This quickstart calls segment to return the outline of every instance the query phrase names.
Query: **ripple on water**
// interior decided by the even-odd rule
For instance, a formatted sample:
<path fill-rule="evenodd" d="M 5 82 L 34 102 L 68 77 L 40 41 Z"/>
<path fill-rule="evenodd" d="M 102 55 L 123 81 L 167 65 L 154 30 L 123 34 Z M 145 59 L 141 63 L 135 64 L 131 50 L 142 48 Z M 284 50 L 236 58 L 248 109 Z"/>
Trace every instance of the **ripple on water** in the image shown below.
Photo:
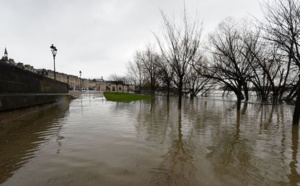
<path fill-rule="evenodd" d="M 105 185 L 195 185 L 266 185 L 299 184 L 298 151 L 298 129 L 290 125 L 292 112 L 290 106 L 249 104 L 243 103 L 241 111 L 237 112 L 235 102 L 210 99 L 183 99 L 183 108 L 178 111 L 176 98 L 172 98 L 168 104 L 165 97 L 159 97 L 155 100 L 140 101 L 129 103 L 117 103 L 105 100 L 97 91 L 92 94 L 85 93 L 78 99 L 72 101 L 69 106 L 51 108 L 2 126 L 0 136 L 0 173 L 0 182 L 4 185 Z"/>

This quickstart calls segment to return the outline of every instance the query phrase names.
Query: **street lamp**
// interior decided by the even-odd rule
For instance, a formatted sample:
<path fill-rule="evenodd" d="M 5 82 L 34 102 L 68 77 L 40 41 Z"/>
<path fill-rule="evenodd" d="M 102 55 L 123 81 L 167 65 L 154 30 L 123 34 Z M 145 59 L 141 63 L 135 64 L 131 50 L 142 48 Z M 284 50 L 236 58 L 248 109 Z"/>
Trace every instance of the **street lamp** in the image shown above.
<path fill-rule="evenodd" d="M 79 71 L 80 75 L 80 91 L 81 89 L 81 73 L 83 72 Z"/>
<path fill-rule="evenodd" d="M 50 47 L 51 51 L 53 55 L 54 65 L 54 78 L 56 81 L 56 77 L 55 66 L 55 57 L 57 53 L 57 51 L 56 47 L 52 44 Z"/>

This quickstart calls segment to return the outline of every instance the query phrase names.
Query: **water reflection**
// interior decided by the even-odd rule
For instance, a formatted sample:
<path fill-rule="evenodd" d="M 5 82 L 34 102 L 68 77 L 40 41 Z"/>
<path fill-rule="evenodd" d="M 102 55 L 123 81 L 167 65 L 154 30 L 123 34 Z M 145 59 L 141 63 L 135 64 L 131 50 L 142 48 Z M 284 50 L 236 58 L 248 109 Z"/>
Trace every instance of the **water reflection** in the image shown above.
<path fill-rule="evenodd" d="M 154 174 L 151 181 L 151 184 L 158 185 L 198 185 L 196 172 L 196 168 L 194 165 L 194 157 L 193 144 L 190 135 L 184 136 L 183 133 L 183 125 L 182 110 L 178 108 L 177 112 L 173 113 L 173 117 L 179 119 L 176 121 L 174 119 L 170 125 L 172 136 L 168 150 L 163 156 L 163 160 L 159 167 L 155 168 L 150 172 Z"/>
<path fill-rule="evenodd" d="M 291 170 L 291 172 L 288 176 L 289 180 L 291 184 L 298 183 L 300 183 L 300 176 L 297 170 L 298 164 L 298 159 L 297 157 L 298 153 L 299 135 L 299 127 L 297 126 L 292 126 L 292 159 L 289 165 Z"/>
<path fill-rule="evenodd" d="M 194 185 L 201 184 L 220 185 L 224 184 L 228 185 L 253 184 L 255 185 L 263 183 L 272 185 L 288 183 L 292 184 L 299 183 L 299 177 L 297 169 L 299 155 L 297 154 L 298 146 L 298 129 L 293 128 L 286 123 L 291 123 L 285 118 L 291 118 L 290 112 L 282 105 L 263 105 L 243 103 L 240 111 L 236 111 L 236 104 L 229 102 L 224 102 L 201 99 L 197 99 L 191 100 L 184 100 L 182 110 L 175 110 L 176 106 L 172 105 L 172 100 L 168 103 L 161 103 L 161 100 L 149 103 L 148 107 L 145 111 L 145 104 L 142 104 L 138 115 L 139 124 L 137 130 L 141 132 L 143 127 L 147 132 L 139 135 L 142 136 L 147 136 L 146 139 L 152 141 L 160 141 L 167 150 L 164 154 L 162 162 L 158 167 L 154 167 L 150 172 L 154 174 L 151 180 L 151 184 L 166 185 Z M 205 179 L 199 179 L 199 174 L 207 175 L 203 172 L 209 172 Z M 203 156 L 209 161 L 209 165 L 201 160 Z"/>
<path fill-rule="evenodd" d="M 247 142 L 247 138 L 241 136 L 241 116 L 246 114 L 247 104 L 244 104 L 242 109 L 239 112 L 238 109 L 235 113 L 235 128 L 231 128 L 225 129 L 218 133 L 218 137 L 213 141 L 213 145 L 209 147 L 210 152 L 207 154 L 207 158 L 211 161 L 214 167 L 214 172 L 218 179 L 219 179 L 224 183 L 232 185 L 236 185 L 238 182 L 232 178 L 236 178 L 244 180 L 244 184 L 249 184 L 249 180 L 246 179 L 245 175 L 247 175 L 249 169 L 253 168 L 250 161 L 253 149 L 249 146 Z M 232 179 L 226 179 L 229 175 Z"/>
<path fill-rule="evenodd" d="M 281 105 L 265 105 L 242 103 L 241 110 L 237 111 L 235 102 L 206 99 L 183 99 L 182 108 L 178 110 L 176 98 L 170 98 L 169 102 L 163 97 L 159 97 L 155 100 L 147 100 L 128 103 L 118 103 L 106 101 L 100 95 L 87 94 L 71 103 L 70 109 L 66 108 L 57 112 L 50 110 L 15 124 L 6 126 L 0 133 L 2 145 L 8 139 L 19 146 L 25 145 L 24 150 L 13 147 L 13 161 L 9 170 L 4 170 L 7 165 L 1 164 L 1 172 L 6 172 L 6 178 L 2 178 L 2 182 L 13 173 L 17 164 L 21 164 L 23 171 L 19 171 L 10 179 L 5 184 L 21 183 L 17 179 L 24 174 L 28 175 L 37 174 L 38 179 L 34 182 L 28 179 L 24 185 L 32 185 L 32 183 L 56 185 L 65 184 L 102 185 L 288 185 L 295 185 L 300 183 L 299 172 L 299 129 L 291 125 L 292 111 L 291 106 Z M 9 162 L 11 143 L 4 147 L 0 147 L 1 152 L 7 153 L 0 159 Z M 26 158 L 39 159 L 36 164 L 31 161 L 25 165 L 21 162 Z M 15 139 L 20 133 L 25 142 Z M 44 143 L 51 138 L 53 143 Z M 19 123 L 31 123 L 24 126 Z M 28 135 L 32 130 L 35 135 Z M 48 162 L 41 161 L 48 157 Z"/>
<path fill-rule="evenodd" d="M 0 173 L 0 184 L 4 182 L 13 175 L 14 171 L 18 170 L 21 167 L 31 159 L 34 158 L 36 153 L 39 149 L 42 144 L 49 140 L 52 135 L 56 135 L 56 141 L 60 147 L 62 145 L 61 140 L 64 137 L 60 135 L 60 130 L 64 123 L 64 119 L 67 114 L 68 116 L 69 105 L 69 101 L 65 100 L 64 102 L 50 107 L 38 112 L 32 113 L 20 119 L 19 119 L 5 123 L 1 123 L 0 138 Z M 57 153 L 59 153 L 59 149 L 58 147 Z"/>
<path fill-rule="evenodd" d="M 159 143 L 163 143 L 166 138 L 168 127 L 169 127 L 170 117 L 168 113 L 170 112 L 166 107 L 165 108 L 166 104 L 157 100 L 149 100 L 149 105 L 144 103 L 144 101 L 139 104 L 138 108 L 139 112 L 138 111 L 137 118 L 138 124 L 136 127 L 136 129 L 138 133 L 139 138 L 146 138 L 146 140 L 150 141 L 154 141 Z M 169 108 L 171 103 L 169 101 L 167 108 Z M 148 134 L 143 133 L 144 130 Z M 157 98 L 160 99 L 162 98 Z"/>

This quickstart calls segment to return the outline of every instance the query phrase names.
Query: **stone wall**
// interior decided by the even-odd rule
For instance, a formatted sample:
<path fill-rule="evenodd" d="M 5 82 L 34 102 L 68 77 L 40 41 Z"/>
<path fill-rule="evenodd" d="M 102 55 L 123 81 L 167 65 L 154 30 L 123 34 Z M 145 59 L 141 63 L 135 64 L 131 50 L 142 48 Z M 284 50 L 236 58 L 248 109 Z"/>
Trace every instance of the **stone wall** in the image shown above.
<path fill-rule="evenodd" d="M 68 93 L 68 85 L 65 83 L 60 82 L 49 78 L 15 66 L 6 63 L 0 62 L 0 94 L 23 93 Z"/>
<path fill-rule="evenodd" d="M 59 102 L 63 100 L 70 100 L 71 98 L 72 97 L 67 94 L 63 95 L 64 94 L 19 94 L 5 95 L 1 95 L 0 93 L 0 114 L 2 110 L 3 111 L 8 111 L 36 106 L 38 106 L 51 103 L 55 103 Z"/>

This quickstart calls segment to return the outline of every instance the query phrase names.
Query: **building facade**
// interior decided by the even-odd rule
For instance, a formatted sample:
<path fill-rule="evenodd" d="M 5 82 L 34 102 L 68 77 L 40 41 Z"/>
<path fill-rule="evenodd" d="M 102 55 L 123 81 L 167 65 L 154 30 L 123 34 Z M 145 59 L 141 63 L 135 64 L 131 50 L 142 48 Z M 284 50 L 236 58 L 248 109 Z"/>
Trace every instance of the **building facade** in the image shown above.
<path fill-rule="evenodd" d="M 58 72 L 55 72 L 56 78 L 56 80 L 68 84 L 69 90 L 81 90 L 79 89 L 88 90 L 93 90 L 123 92 L 128 92 L 133 91 L 135 90 L 135 86 L 130 84 L 126 84 L 122 81 L 106 81 L 102 79 L 104 78 L 98 79 L 89 79 L 81 78 L 77 76 L 67 74 Z M 13 59 L 9 59 L 8 56 L 7 50 L 5 47 L 4 55 L 0 61 L 2 63 L 6 63 L 17 67 L 26 70 L 45 76 L 49 78 L 54 79 L 54 71 L 50 70 L 42 69 L 34 69 L 34 67 L 28 64 L 24 64 L 20 62 L 16 63 Z"/>

